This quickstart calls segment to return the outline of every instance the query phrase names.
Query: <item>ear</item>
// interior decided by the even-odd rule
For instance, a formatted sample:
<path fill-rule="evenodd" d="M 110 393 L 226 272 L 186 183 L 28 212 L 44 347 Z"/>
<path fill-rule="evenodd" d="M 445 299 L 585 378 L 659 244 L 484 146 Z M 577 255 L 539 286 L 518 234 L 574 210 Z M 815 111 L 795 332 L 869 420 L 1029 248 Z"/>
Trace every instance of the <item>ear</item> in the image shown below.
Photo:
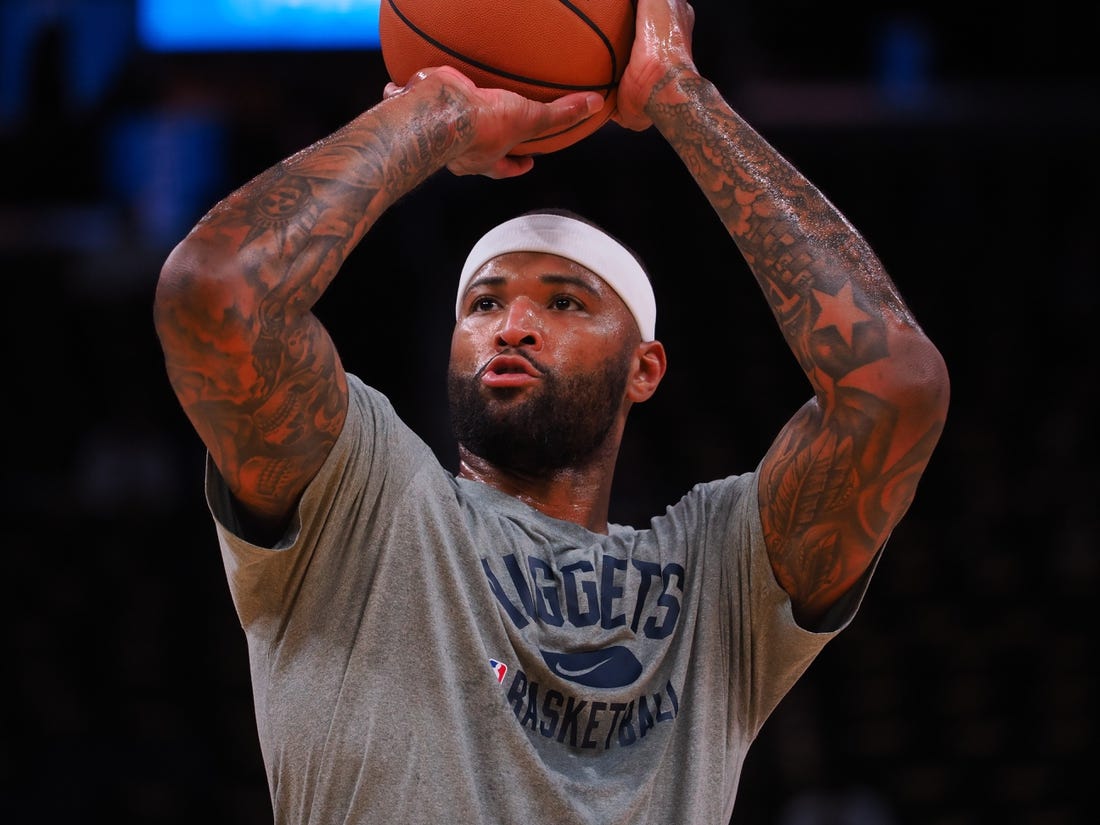
<path fill-rule="evenodd" d="M 656 390 L 666 370 L 667 364 L 665 349 L 659 341 L 641 343 L 636 350 L 634 368 L 629 380 L 626 393 L 629 400 L 634 403 L 638 403 L 648 400 Z"/>

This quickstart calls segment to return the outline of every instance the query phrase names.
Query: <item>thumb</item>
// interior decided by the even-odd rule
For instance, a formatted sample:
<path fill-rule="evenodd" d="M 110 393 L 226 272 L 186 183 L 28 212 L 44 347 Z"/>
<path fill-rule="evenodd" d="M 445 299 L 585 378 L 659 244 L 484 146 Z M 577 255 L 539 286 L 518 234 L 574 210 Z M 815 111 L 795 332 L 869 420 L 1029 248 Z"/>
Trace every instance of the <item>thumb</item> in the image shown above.
<path fill-rule="evenodd" d="M 605 99 L 602 95 L 592 92 L 579 92 L 569 94 L 556 99 L 548 104 L 548 109 L 550 121 L 548 128 L 558 127 L 571 125 L 601 110 L 605 104 Z"/>

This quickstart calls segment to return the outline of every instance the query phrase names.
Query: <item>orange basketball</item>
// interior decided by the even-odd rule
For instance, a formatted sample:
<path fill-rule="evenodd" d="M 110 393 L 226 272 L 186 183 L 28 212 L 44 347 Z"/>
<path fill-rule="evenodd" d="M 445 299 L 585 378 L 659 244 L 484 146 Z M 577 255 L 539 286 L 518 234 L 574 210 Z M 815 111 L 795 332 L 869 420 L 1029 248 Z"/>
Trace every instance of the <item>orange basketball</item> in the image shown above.
<path fill-rule="evenodd" d="M 507 88 L 535 100 L 547 101 L 574 91 L 595 91 L 605 96 L 606 106 L 574 127 L 519 144 L 512 154 L 533 155 L 555 152 L 597 131 L 613 113 L 616 90 L 630 53 L 634 34 L 636 0 L 426 0 L 381 0 L 379 22 L 381 53 L 390 79 L 402 86 L 417 70 L 446 64 L 458 69 L 481 87 Z"/>

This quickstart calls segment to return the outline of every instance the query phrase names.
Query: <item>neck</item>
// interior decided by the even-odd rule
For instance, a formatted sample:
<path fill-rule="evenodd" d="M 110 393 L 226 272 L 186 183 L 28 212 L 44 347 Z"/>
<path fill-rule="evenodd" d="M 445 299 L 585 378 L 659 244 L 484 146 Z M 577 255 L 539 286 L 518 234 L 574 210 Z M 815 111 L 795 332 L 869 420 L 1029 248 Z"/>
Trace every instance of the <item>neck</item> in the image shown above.
<path fill-rule="evenodd" d="M 591 531 L 604 534 L 608 533 L 608 516 L 611 486 L 614 469 L 614 457 L 601 456 L 580 467 L 564 468 L 537 475 L 522 473 L 490 463 L 459 445 L 459 477 L 484 483 L 518 499 L 546 515 L 575 523 Z"/>

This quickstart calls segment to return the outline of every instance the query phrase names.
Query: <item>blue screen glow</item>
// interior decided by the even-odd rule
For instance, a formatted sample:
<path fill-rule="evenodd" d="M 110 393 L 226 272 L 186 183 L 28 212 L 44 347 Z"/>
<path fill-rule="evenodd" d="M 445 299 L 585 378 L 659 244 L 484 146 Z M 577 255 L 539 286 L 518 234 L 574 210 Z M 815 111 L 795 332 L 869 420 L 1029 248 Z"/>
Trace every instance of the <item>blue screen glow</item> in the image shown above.
<path fill-rule="evenodd" d="M 139 39 L 143 48 L 159 52 L 188 51 L 294 50 L 352 49 L 376 48 L 378 44 L 378 20 L 380 0 L 137 0 L 137 26 Z"/>

